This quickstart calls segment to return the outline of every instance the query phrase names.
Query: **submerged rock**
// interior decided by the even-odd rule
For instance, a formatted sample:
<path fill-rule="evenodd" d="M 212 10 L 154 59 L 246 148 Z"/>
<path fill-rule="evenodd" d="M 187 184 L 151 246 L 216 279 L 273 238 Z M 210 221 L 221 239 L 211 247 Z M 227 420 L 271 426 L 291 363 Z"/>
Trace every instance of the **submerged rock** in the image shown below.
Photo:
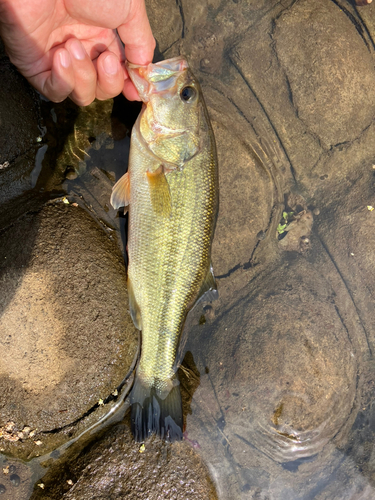
<path fill-rule="evenodd" d="M 217 497 L 207 469 L 203 464 L 200 457 L 186 441 L 169 444 L 152 437 L 143 444 L 134 442 L 128 425 L 121 424 L 106 433 L 102 439 L 87 447 L 78 457 L 71 460 L 58 470 L 51 470 L 43 480 L 44 488 L 42 492 L 37 486 L 31 498 L 35 500 L 44 498 L 72 500 L 111 499 L 121 498 L 131 500 L 170 500 L 174 499 L 185 500 L 197 499 L 204 500 L 216 500 Z"/>

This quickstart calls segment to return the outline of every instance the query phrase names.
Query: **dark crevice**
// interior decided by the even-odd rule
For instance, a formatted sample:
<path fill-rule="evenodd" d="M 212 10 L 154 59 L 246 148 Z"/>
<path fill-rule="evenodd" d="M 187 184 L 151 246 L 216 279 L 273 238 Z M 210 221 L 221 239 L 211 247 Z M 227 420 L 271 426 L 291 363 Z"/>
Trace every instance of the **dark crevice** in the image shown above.
<path fill-rule="evenodd" d="M 360 140 L 361 140 L 362 135 L 367 132 L 368 129 L 374 124 L 375 120 L 373 118 L 368 125 L 362 130 L 358 136 L 353 139 L 332 145 L 331 144 L 330 149 L 324 149 L 322 146 L 322 152 L 319 156 L 319 157 L 313 166 L 312 165 L 311 171 L 313 172 L 322 159 L 323 156 L 326 156 L 327 161 L 335 153 L 336 149 L 343 148 L 347 148 L 351 147 L 354 143 Z"/>
<path fill-rule="evenodd" d="M 292 105 L 295 111 L 297 118 L 300 119 L 299 114 L 298 108 L 294 101 L 293 95 L 289 79 L 287 74 L 284 70 L 284 75 L 288 93 L 288 95 L 290 102 Z M 275 52 L 276 54 L 276 50 L 275 48 Z"/>
<path fill-rule="evenodd" d="M 358 318 L 360 324 L 363 330 L 366 339 L 367 347 L 369 351 L 371 359 L 373 356 L 372 349 L 371 349 L 368 337 L 368 334 L 364 325 L 361 318 L 360 313 L 355 302 L 350 289 L 346 282 L 346 281 L 334 259 L 321 237 L 317 234 L 319 240 L 326 253 L 334 266 L 338 274 L 350 297 L 352 303 L 356 311 Z"/>
<path fill-rule="evenodd" d="M 337 0 L 331 0 L 348 18 L 354 26 L 359 34 L 363 40 L 368 50 L 370 51 L 369 43 L 364 34 L 365 30 L 368 35 L 368 31 L 361 21 L 357 20 L 353 14 L 343 5 Z M 370 36 L 370 40 L 372 41 L 371 38 Z"/>
<path fill-rule="evenodd" d="M 336 145 L 331 145 L 330 149 L 328 150 L 331 152 L 335 149 L 337 148 L 349 146 L 350 144 L 356 140 L 357 140 L 357 138 L 352 141 L 350 140 L 344 141 L 340 143 L 334 144 Z M 361 133 L 362 135 L 362 132 Z"/>
<path fill-rule="evenodd" d="M 164 50 L 162 53 L 163 55 L 172 48 L 175 44 L 179 43 L 180 40 L 178 40 L 180 39 L 176 40 L 172 43 L 166 48 Z"/>
<path fill-rule="evenodd" d="M 79 424 L 79 423 L 83 421 L 91 414 L 98 409 L 102 405 L 98 402 L 85 413 L 80 417 L 74 421 L 67 424 L 59 428 L 57 428 L 47 431 L 40 430 L 40 433 L 46 435 L 51 435 L 59 433 L 67 429 L 72 428 Z M 103 401 L 103 405 L 105 405 L 117 399 L 118 397 L 111 394 Z M 125 384 L 131 380 L 131 376 L 124 380 L 117 389 L 120 396 L 121 389 L 125 386 Z M 99 422 L 108 415 L 103 415 L 98 421 L 93 423 L 94 424 L 100 423 Z M 131 390 L 132 382 L 127 389 L 127 393 Z M 85 433 L 85 429 L 81 431 Z"/>
<path fill-rule="evenodd" d="M 354 7 L 355 11 L 360 21 L 362 26 L 368 37 L 371 43 L 373 49 L 375 50 L 375 43 L 369 30 L 368 29 L 366 24 L 362 18 L 362 17 L 358 11 L 357 7 L 355 5 Z"/>
<path fill-rule="evenodd" d="M 232 268 L 226 273 L 222 275 L 216 276 L 216 279 L 221 279 L 229 277 L 230 275 L 242 267 L 240 263 L 238 264 Z"/>
<path fill-rule="evenodd" d="M 339 309 L 334 300 L 332 302 L 338 317 L 339 317 L 340 321 L 346 332 L 348 337 L 348 339 L 351 345 L 353 345 L 348 328 L 347 327 L 343 318 L 340 313 Z M 337 340 L 338 340 L 336 336 L 335 334 L 336 341 Z"/>
<path fill-rule="evenodd" d="M 216 390 L 211 378 L 210 374 L 208 374 L 208 378 L 209 378 L 212 390 L 214 394 L 215 399 L 219 408 L 221 417 L 219 419 L 215 419 L 215 421 L 218 427 L 221 431 L 223 431 L 226 424 L 225 419 L 224 413 L 221 407 L 217 394 Z"/>
<path fill-rule="evenodd" d="M 366 133 L 369 128 L 373 125 L 375 120 L 373 118 L 368 125 L 360 132 L 358 136 L 351 140 L 345 141 L 336 144 L 331 146 L 330 151 L 332 151 L 337 148 L 344 146 L 349 146 L 353 143 L 359 141 L 364 133 Z"/>
<path fill-rule="evenodd" d="M 176 0 L 176 4 L 179 9 L 182 22 L 181 39 L 184 39 L 185 35 L 185 18 L 183 9 L 182 0 Z"/>

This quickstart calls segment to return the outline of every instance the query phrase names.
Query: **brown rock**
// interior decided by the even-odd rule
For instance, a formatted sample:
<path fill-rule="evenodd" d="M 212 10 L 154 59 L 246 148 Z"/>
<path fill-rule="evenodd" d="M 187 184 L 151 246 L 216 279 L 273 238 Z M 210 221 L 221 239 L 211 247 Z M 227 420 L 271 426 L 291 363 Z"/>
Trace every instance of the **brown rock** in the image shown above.
<path fill-rule="evenodd" d="M 27 214 L 0 235 L 0 269 L 3 293 L 0 298 L 0 342 L 3 350 L 0 365 L 0 377 L 2 389 L 0 397 L 0 426 L 10 422 L 15 422 L 15 433 L 27 426 L 42 432 L 61 428 L 76 421 L 101 399 L 105 399 L 124 379 L 137 351 L 138 336 L 127 310 L 127 293 L 123 259 L 116 246 L 96 223 L 79 207 L 67 206 L 61 203 L 49 204 L 36 214 Z M 15 444 L 22 448 L 22 439 Z M 46 438 L 40 438 L 44 446 Z"/>
<path fill-rule="evenodd" d="M 45 485 L 43 492 L 36 487 L 31 498 L 35 500 L 39 498 L 74 500 L 106 499 L 151 500 L 161 499 L 165 500 L 184 499 L 216 500 L 217 496 L 207 469 L 203 464 L 200 457 L 186 441 L 168 444 L 157 439 L 150 439 L 142 445 L 134 442 L 128 425 L 119 425 L 110 431 L 99 441 L 86 448 L 85 452 L 59 470 L 52 470 L 42 480 Z M 73 486 L 66 481 L 73 481 Z"/>
<path fill-rule="evenodd" d="M 318 0 L 313 3 L 305 0 L 296 4 L 278 19 L 275 33 L 276 51 L 289 83 L 292 101 L 295 107 L 297 116 L 311 133 L 317 137 L 325 149 L 337 144 L 356 139 L 370 123 L 375 112 L 375 90 L 373 84 L 375 73 L 372 58 L 361 37 L 343 10 L 338 10 L 334 3 Z M 335 89 L 335 82 L 340 82 L 339 88 Z"/>

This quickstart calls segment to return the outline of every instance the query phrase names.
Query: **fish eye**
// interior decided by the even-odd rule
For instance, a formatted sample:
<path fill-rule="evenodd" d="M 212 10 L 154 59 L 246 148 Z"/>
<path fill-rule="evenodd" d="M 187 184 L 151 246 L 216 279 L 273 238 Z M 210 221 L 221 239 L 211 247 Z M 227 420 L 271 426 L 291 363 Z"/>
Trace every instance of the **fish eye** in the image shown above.
<path fill-rule="evenodd" d="M 181 99 L 186 102 L 191 102 L 197 94 L 196 89 L 190 86 L 186 86 L 181 90 L 180 95 Z"/>

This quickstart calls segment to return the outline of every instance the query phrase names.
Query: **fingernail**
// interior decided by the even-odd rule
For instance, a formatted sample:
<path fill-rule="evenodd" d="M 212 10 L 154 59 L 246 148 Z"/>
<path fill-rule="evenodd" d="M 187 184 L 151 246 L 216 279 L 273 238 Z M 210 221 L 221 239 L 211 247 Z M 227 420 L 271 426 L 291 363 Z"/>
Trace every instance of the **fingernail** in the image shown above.
<path fill-rule="evenodd" d="M 68 68 L 69 67 L 71 62 L 69 54 L 66 50 L 64 50 L 59 53 L 60 61 L 61 64 L 64 68 Z"/>
<path fill-rule="evenodd" d="M 83 60 L 85 58 L 86 54 L 86 53 L 82 45 L 78 40 L 74 40 L 71 44 L 70 46 L 70 50 L 75 59 L 79 60 Z"/>
<path fill-rule="evenodd" d="M 119 68 L 119 63 L 117 59 L 114 55 L 108 55 L 103 61 L 103 67 L 105 71 L 108 75 L 114 75 L 118 72 Z"/>

